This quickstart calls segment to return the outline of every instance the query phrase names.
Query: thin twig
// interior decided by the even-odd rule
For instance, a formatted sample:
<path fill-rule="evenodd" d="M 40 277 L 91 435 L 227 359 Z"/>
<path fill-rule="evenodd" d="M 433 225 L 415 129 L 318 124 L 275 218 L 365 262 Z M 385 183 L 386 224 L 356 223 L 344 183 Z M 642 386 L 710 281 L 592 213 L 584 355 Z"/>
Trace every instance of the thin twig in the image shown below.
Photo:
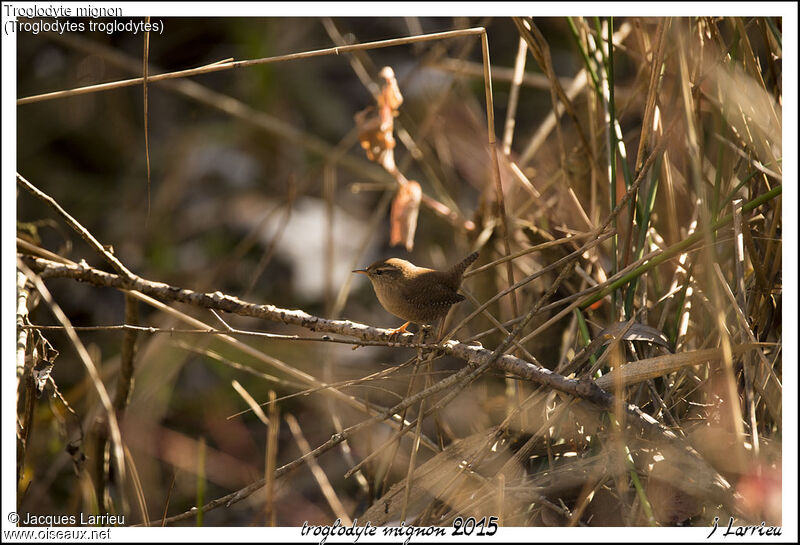
<path fill-rule="evenodd" d="M 137 332 L 135 328 L 127 328 L 124 331 L 120 354 L 120 370 L 117 383 L 117 389 L 115 393 L 114 406 L 117 411 L 121 413 L 124 412 L 129 400 L 132 388 L 134 369 L 134 361 L 136 353 L 136 348 Z M 134 297 L 129 294 L 125 294 L 125 324 L 135 325 L 138 321 L 138 302 Z"/>
<path fill-rule="evenodd" d="M 272 527 L 276 526 L 275 492 L 275 482 L 277 478 L 277 474 L 275 470 L 277 458 L 279 430 L 280 424 L 279 410 L 277 403 L 270 403 L 269 424 L 266 431 L 267 441 L 267 446 L 265 456 L 265 468 L 266 500 L 265 505 L 266 525 Z M 270 390 L 269 395 L 269 400 L 274 401 L 276 396 L 274 390 Z"/>

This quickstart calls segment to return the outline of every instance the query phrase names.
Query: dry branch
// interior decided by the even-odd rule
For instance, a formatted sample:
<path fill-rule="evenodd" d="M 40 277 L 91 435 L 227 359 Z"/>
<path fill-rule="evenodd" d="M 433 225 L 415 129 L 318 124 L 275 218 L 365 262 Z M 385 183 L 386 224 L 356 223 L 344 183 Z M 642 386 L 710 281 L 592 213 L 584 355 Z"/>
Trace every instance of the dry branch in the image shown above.
<path fill-rule="evenodd" d="M 283 309 L 272 305 L 260 305 L 218 292 L 202 293 L 136 277 L 128 280 L 118 275 L 95 269 L 84 262 L 77 264 L 65 264 L 30 256 L 21 256 L 22 261 L 43 278 L 70 278 L 97 286 L 136 291 L 164 301 L 176 301 L 200 307 L 302 327 L 309 330 L 343 335 L 366 341 L 381 341 L 398 346 L 411 346 L 414 336 L 408 333 L 399 338 L 391 336 L 390 330 L 370 326 L 347 320 L 331 320 L 312 315 L 300 310 Z M 569 379 L 514 356 L 504 355 L 497 359 L 495 367 L 511 374 L 593 402 L 602 407 L 610 407 L 610 395 L 586 380 Z M 477 365 L 483 364 L 492 357 L 492 352 L 478 345 L 470 345 L 451 340 L 437 347 L 444 353 Z"/>

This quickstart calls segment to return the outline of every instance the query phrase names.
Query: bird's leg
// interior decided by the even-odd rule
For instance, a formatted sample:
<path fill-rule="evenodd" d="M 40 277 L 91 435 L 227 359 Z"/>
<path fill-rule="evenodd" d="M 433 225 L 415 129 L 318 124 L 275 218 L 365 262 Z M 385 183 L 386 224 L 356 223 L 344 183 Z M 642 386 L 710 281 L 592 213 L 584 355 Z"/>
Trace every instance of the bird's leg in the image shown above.
<path fill-rule="evenodd" d="M 395 336 L 400 335 L 407 332 L 407 327 L 409 326 L 411 322 L 407 320 L 407 322 L 400 326 L 400 327 L 393 329 L 390 330 L 390 336 Z"/>

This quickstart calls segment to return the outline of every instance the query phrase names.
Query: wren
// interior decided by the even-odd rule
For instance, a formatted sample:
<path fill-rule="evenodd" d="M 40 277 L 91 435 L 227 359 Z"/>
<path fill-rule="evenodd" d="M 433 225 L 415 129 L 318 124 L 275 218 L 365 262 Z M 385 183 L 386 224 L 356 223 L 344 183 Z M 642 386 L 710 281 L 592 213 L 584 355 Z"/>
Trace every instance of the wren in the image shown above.
<path fill-rule="evenodd" d="M 401 258 L 391 258 L 375 262 L 365 269 L 359 269 L 351 272 L 368 275 L 380 304 L 389 312 L 407 322 L 394 330 L 393 334 L 403 333 L 411 322 L 419 325 L 430 324 L 445 316 L 452 305 L 463 300 L 464 296 L 458 293 L 464 272 L 479 256 L 479 252 L 474 252 L 445 272 L 417 266 Z"/>

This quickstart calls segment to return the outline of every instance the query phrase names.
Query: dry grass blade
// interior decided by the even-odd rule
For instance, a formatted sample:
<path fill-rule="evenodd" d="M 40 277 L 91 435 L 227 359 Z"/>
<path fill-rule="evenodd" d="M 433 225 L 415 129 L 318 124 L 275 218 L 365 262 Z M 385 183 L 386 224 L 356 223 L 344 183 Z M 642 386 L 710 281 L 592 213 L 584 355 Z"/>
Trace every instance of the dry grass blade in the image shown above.
<path fill-rule="evenodd" d="M 513 18 L 519 34 L 526 42 L 532 53 L 550 81 L 550 89 L 558 99 L 575 123 L 578 133 L 586 151 L 590 153 L 590 146 L 572 102 L 566 94 L 554 72 L 549 47 L 544 37 L 531 19 Z M 554 102 L 554 112 L 558 107 Z M 524 160 L 519 161 L 524 164 Z"/>
<path fill-rule="evenodd" d="M 134 488 L 138 506 L 142 520 L 147 521 L 148 519 L 148 513 L 146 497 L 136 466 L 134 459 L 127 445 L 123 445 L 126 463 L 130 471 L 131 481 Z"/>
<path fill-rule="evenodd" d="M 721 348 L 714 348 L 666 355 L 630 362 L 594 380 L 595 384 L 603 388 L 610 388 L 620 376 L 623 385 L 628 386 L 658 377 L 665 376 L 682 368 L 694 366 L 713 361 L 720 361 L 725 357 Z M 761 349 L 760 345 L 746 344 L 732 346 L 732 354 L 740 354 Z"/>
<path fill-rule="evenodd" d="M 267 436 L 265 458 L 265 486 L 266 500 L 265 505 L 266 525 L 275 527 L 276 523 L 275 494 L 276 466 L 278 448 L 278 441 L 280 421 L 278 405 L 274 402 L 277 394 L 271 389 L 269 395 L 270 402 L 269 421 L 266 432 Z"/>
<path fill-rule="evenodd" d="M 458 59 L 446 58 L 437 62 L 429 64 L 430 68 L 451 72 L 456 74 L 479 78 L 483 79 L 483 68 L 482 64 L 472 62 Z M 524 86 L 542 89 L 550 89 L 550 84 L 549 79 L 544 75 L 535 73 L 523 72 L 521 82 Z M 492 71 L 493 80 L 497 82 L 515 82 L 516 68 L 501 67 L 495 66 Z M 562 85 L 568 86 L 569 81 L 567 80 L 562 80 Z"/>
<path fill-rule="evenodd" d="M 149 109 L 148 86 L 149 64 L 150 42 L 150 33 L 148 29 L 144 34 L 143 71 L 142 86 L 143 84 L 143 109 L 144 135 L 147 181 L 147 211 L 149 217 L 150 211 L 150 193 L 151 181 L 150 158 L 149 131 Z M 150 17 L 145 17 L 146 24 L 149 25 Z"/>
<path fill-rule="evenodd" d="M 510 241 L 511 237 L 505 203 L 505 198 L 501 178 L 495 132 L 494 107 L 491 78 L 491 71 L 489 53 L 488 38 L 484 32 L 481 36 L 482 53 L 484 66 L 484 79 L 486 99 L 486 108 L 488 132 L 488 143 L 492 164 L 498 210 L 497 211 L 502 227 L 502 237 L 506 256 L 511 255 Z M 506 264 L 506 273 L 508 286 L 514 286 L 513 264 L 509 260 Z M 510 297 L 513 315 L 518 315 L 516 293 L 512 291 Z"/>
<path fill-rule="evenodd" d="M 520 38 L 513 76 L 506 117 L 503 139 L 503 153 L 508 156 L 511 151 L 515 122 L 515 118 L 519 97 L 519 91 L 523 79 L 525 68 L 525 62 L 527 54 L 527 46 L 523 38 Z"/>
<path fill-rule="evenodd" d="M 411 493 L 416 460 L 423 421 L 424 405 L 425 399 L 422 399 L 419 405 L 417 423 L 415 433 L 414 443 L 409 458 L 408 467 L 405 482 L 405 489 L 403 497 L 402 508 L 400 516 L 400 521 L 406 521 L 408 512 L 409 501 Z"/>
<path fill-rule="evenodd" d="M 662 79 L 667 32 L 671 23 L 671 18 L 659 20 L 656 32 L 654 48 L 651 52 L 652 58 L 650 65 L 650 74 L 641 133 L 635 165 L 639 169 L 646 156 L 645 154 L 651 140 L 651 134 L 654 129 L 653 123 L 655 115 L 658 96 Z"/>
<path fill-rule="evenodd" d="M 342 522 L 346 526 L 350 526 L 352 522 L 346 511 L 329 481 L 325 473 L 314 458 L 307 458 L 307 462 L 314 476 L 328 503 L 335 514 Z M 284 418 L 286 420 L 302 454 L 305 455 L 311 450 L 310 446 L 304 436 L 297 420 L 293 415 L 287 414 Z"/>
<path fill-rule="evenodd" d="M 247 404 L 259 420 L 267 427 L 269 426 L 269 420 L 259 404 L 255 400 L 237 380 L 232 381 L 232 386 Z M 276 399 L 272 396 L 269 401 L 269 405 L 275 404 Z"/>
<path fill-rule="evenodd" d="M 134 370 L 134 362 L 136 351 L 136 342 L 138 334 L 134 329 L 127 329 L 124 335 L 120 355 L 120 372 L 117 383 L 117 388 L 115 393 L 114 404 L 115 409 L 122 414 L 127 406 L 131 393 Z M 125 324 L 134 326 L 139 322 L 138 303 L 135 297 L 125 294 Z"/>

